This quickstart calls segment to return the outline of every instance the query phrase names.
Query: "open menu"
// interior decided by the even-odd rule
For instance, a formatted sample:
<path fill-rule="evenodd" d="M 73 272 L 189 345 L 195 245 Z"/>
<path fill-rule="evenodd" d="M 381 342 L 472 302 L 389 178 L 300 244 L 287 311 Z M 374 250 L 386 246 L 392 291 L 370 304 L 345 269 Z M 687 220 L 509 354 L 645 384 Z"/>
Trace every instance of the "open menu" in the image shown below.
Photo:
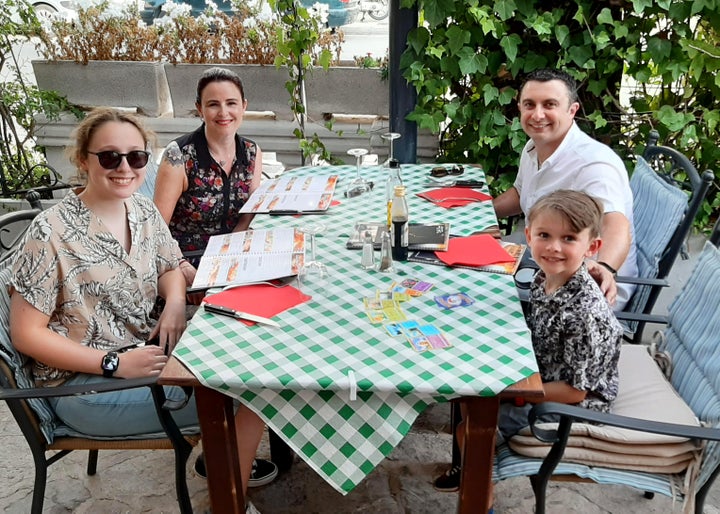
<path fill-rule="evenodd" d="M 305 239 L 303 233 L 293 228 L 277 228 L 264 230 L 251 230 L 218 235 L 210 237 L 206 250 L 201 259 L 192 288 L 197 289 L 256 282 L 297 274 L 304 262 L 305 250 Z"/>
<path fill-rule="evenodd" d="M 250 197 L 240 210 L 241 213 L 268 213 L 273 212 L 302 213 L 314 213 L 326 211 L 330 207 L 338 178 L 338 174 L 328 176 L 311 176 L 305 177 L 285 176 L 272 180 L 263 181 L 260 186 Z"/>

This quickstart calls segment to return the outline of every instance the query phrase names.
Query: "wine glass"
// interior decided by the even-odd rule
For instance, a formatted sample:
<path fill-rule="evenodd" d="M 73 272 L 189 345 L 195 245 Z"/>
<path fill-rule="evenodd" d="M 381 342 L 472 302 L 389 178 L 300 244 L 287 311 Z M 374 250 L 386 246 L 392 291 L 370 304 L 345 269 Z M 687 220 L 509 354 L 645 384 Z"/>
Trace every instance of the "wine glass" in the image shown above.
<path fill-rule="evenodd" d="M 316 251 L 316 235 L 324 232 L 326 228 L 324 224 L 315 222 L 316 223 L 307 223 L 300 226 L 299 230 L 303 233 L 310 236 L 309 241 L 309 249 L 310 257 L 309 260 L 306 253 L 304 264 L 299 271 L 298 277 L 301 288 L 316 286 L 325 282 L 328 276 L 328 269 L 324 263 L 318 261 Z"/>
<path fill-rule="evenodd" d="M 362 156 L 367 154 L 368 150 L 364 148 L 354 148 L 347 150 L 347 154 L 348 154 L 356 157 L 356 168 L 357 166 L 356 178 L 351 181 L 345 193 L 345 197 L 355 197 L 367 192 L 371 191 L 372 187 L 370 182 L 361 177 L 360 169 Z"/>
<path fill-rule="evenodd" d="M 393 147 L 393 141 L 401 137 L 400 133 L 393 132 L 389 132 L 381 135 L 382 138 L 389 142 L 389 153 L 388 158 L 383 164 L 383 166 L 388 166 L 390 161 L 394 158 Z"/>

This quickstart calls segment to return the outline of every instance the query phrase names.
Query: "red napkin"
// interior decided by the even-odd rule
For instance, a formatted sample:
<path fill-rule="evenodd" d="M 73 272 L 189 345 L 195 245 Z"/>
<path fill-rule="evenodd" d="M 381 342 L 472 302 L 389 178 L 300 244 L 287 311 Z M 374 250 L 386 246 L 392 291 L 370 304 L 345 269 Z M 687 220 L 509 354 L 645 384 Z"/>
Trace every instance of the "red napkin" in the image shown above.
<path fill-rule="evenodd" d="M 467 187 L 443 187 L 445 188 L 434 189 L 416 194 L 420 197 L 430 201 L 436 205 L 446 208 L 460 206 L 464 206 L 474 202 L 492 200 L 492 197 L 486 194 Z"/>
<path fill-rule="evenodd" d="M 204 299 L 205 303 L 231 308 L 236 310 L 269 318 L 306 301 L 312 297 L 302 293 L 297 289 L 289 285 L 277 287 L 267 284 L 253 284 L 245 286 L 239 286 L 208 296 Z M 246 320 L 238 320 L 249 326 L 255 325 L 257 322 Z"/>
<path fill-rule="evenodd" d="M 446 264 L 450 266 L 457 265 L 479 267 L 491 264 L 510 262 L 514 262 L 515 258 L 507 252 L 497 240 L 490 235 L 484 234 L 455 238 L 450 239 L 447 251 L 441 252 L 435 252 L 435 255 Z"/>

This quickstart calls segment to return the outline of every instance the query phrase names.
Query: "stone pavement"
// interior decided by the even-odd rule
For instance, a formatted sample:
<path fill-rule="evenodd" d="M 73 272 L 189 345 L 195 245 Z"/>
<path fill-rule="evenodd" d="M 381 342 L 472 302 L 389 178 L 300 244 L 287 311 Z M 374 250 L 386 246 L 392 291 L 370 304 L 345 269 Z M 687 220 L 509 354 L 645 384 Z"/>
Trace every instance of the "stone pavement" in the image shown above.
<path fill-rule="evenodd" d="M 450 457 L 451 438 L 448 430 L 449 404 L 439 404 L 431 407 L 418 418 L 410 433 L 385 461 L 347 496 L 341 496 L 297 457 L 291 471 L 281 475 L 270 485 L 250 491 L 250 497 L 262 514 L 323 514 L 348 513 L 397 514 L 442 514 L 455 512 L 457 500 L 456 493 L 438 493 L 431 486 L 432 479 L 445 469 Z M 86 453 L 76 451 L 50 467 L 44 513 L 173 513 L 178 511 L 174 493 L 173 453 L 169 451 L 131 451 L 100 452 L 97 475 L 89 478 L 85 473 Z M 553 483 L 548 491 L 547 512 L 595 514 L 605 513 L 632 514 L 680 512 L 680 506 L 661 496 L 647 501 L 640 492 L 621 486 Z M 29 512 L 33 486 L 33 462 L 26 445 L 4 402 L 0 406 L 0 511 L 19 514 Z M 499 514 L 533 513 L 534 499 L 528 478 L 517 478 L 498 483 L 495 492 L 495 512 Z M 201 513 L 209 511 L 206 482 L 190 469 L 188 483 L 195 511 Z M 675 267 L 671 288 L 663 294 L 656 312 L 662 312 L 684 281 L 692 266 L 692 261 L 678 261 Z M 705 514 L 720 514 L 720 485 L 716 484 L 705 505 Z M 694 238 L 691 250 L 695 256 L 703 243 Z M 268 456 L 269 450 L 266 443 L 260 448 L 260 456 Z"/>

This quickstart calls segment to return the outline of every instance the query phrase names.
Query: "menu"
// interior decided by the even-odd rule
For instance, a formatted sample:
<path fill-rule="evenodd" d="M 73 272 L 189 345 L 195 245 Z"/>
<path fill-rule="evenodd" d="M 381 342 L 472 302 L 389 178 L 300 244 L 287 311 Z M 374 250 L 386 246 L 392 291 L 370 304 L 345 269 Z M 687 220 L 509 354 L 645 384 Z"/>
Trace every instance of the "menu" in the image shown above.
<path fill-rule="evenodd" d="M 277 228 L 264 230 L 251 230 L 212 236 L 202 257 L 192 287 L 194 289 L 203 289 L 213 287 L 257 282 L 297 274 L 304 262 L 305 250 L 305 241 L 304 234 L 295 228 Z"/>
<path fill-rule="evenodd" d="M 311 176 L 307 177 L 283 176 L 277 179 L 263 181 L 260 186 L 250 197 L 240 210 L 241 213 L 268 213 L 272 212 L 307 213 L 326 211 L 330 206 L 338 178 L 338 174 L 328 176 Z"/>

